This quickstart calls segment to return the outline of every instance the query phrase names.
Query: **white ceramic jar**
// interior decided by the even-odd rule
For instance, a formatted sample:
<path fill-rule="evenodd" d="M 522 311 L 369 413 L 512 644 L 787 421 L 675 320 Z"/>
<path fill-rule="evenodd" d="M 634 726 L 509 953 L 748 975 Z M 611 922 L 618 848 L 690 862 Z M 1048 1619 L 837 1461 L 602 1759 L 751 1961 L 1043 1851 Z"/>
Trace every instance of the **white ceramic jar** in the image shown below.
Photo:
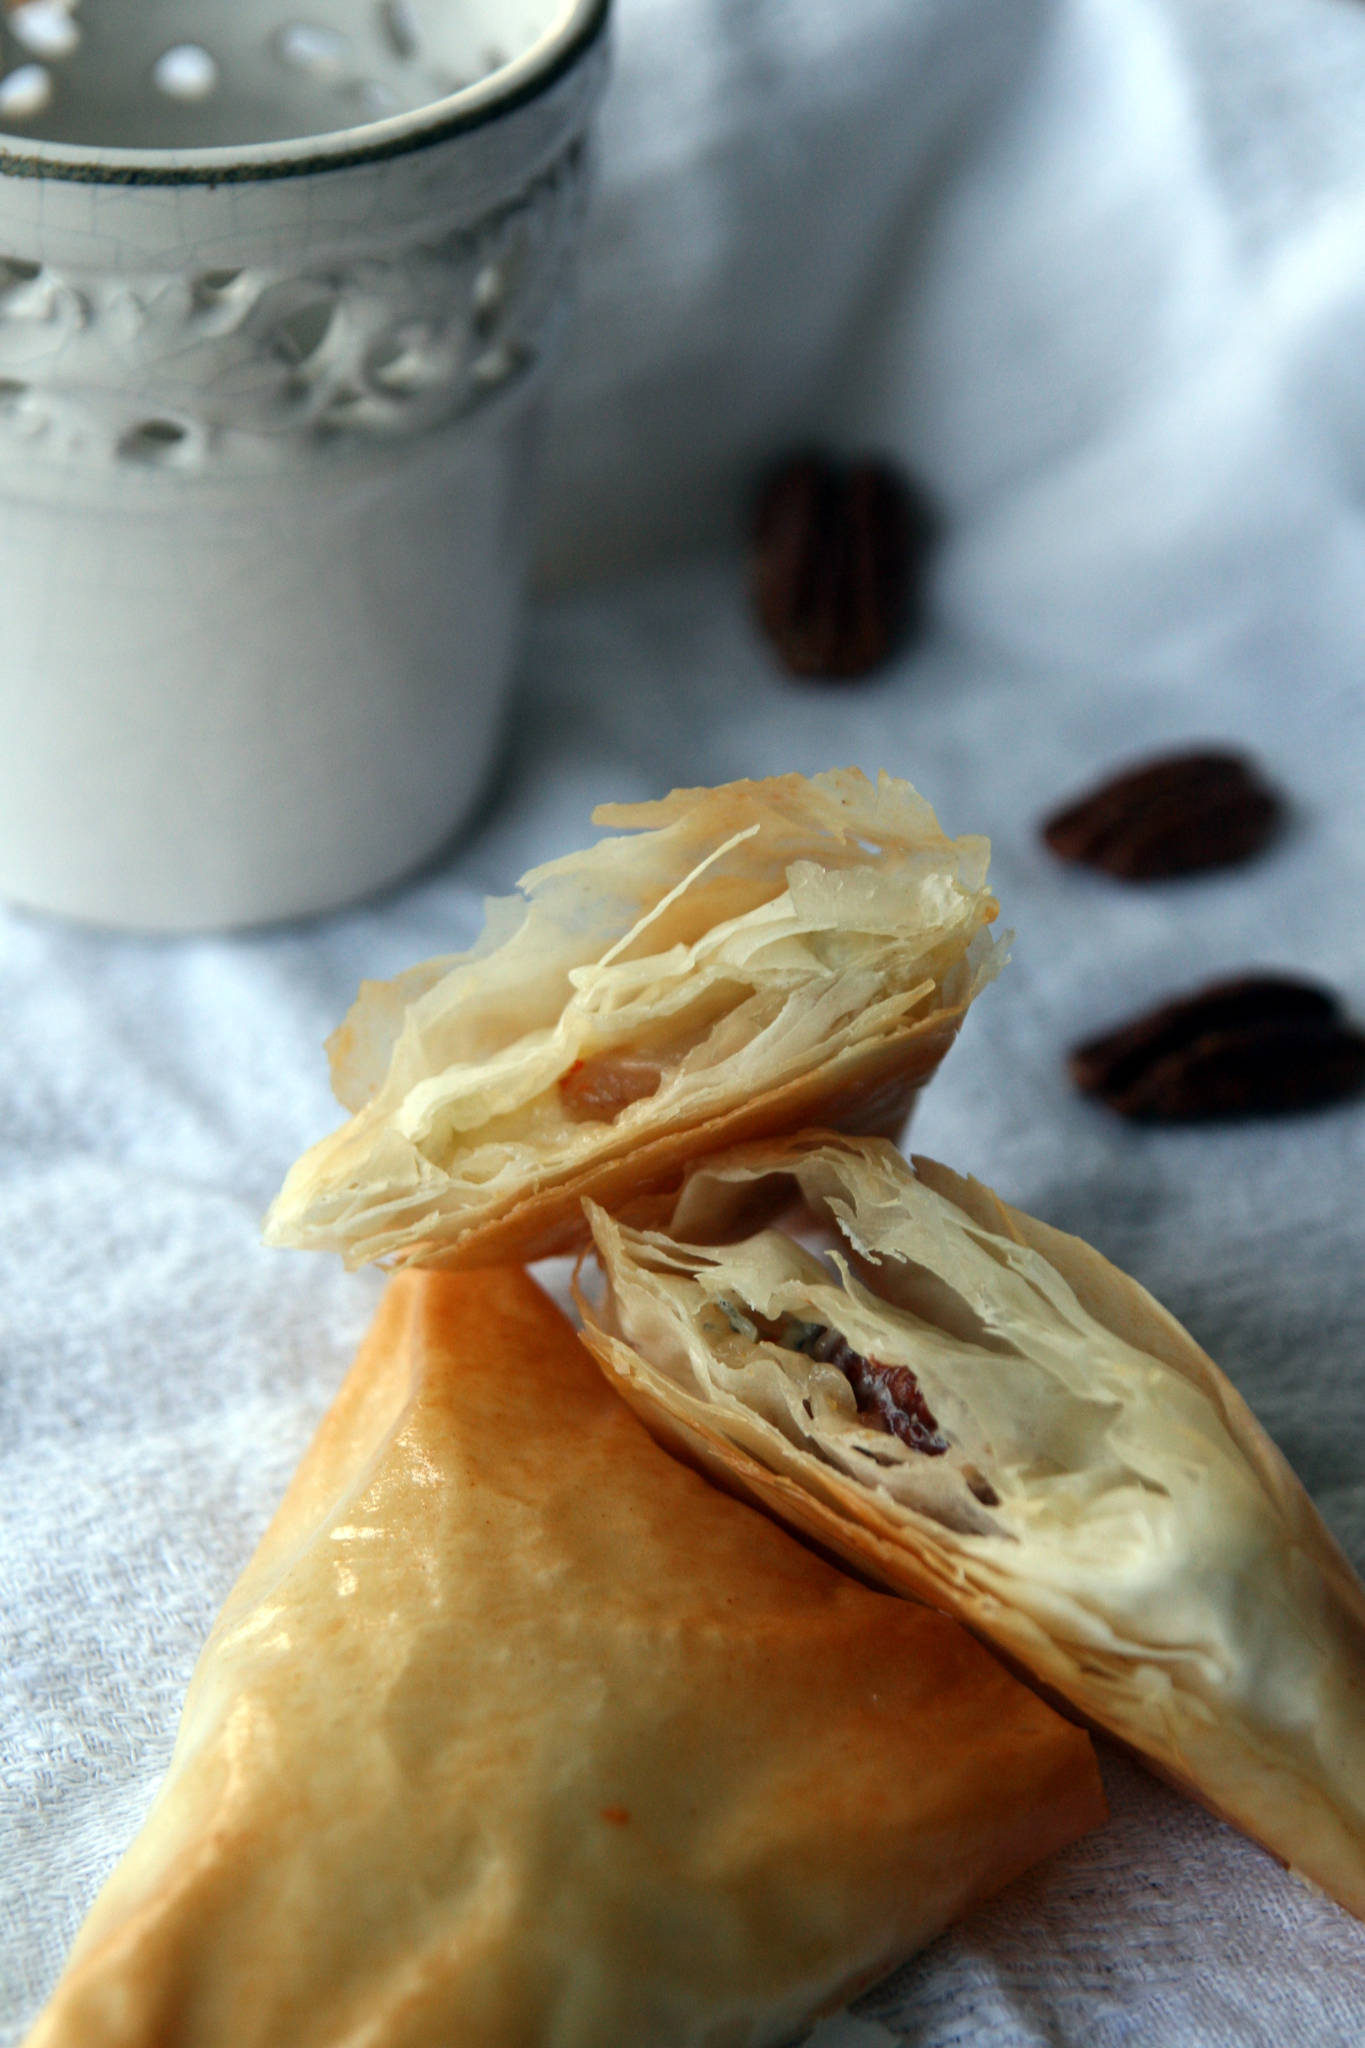
<path fill-rule="evenodd" d="M 540 383 L 564 313 L 583 203 L 586 129 L 604 79 L 606 0 L 313 0 L 304 19 L 272 0 L 9 0 L 0 21 L 0 892 L 22 904 L 120 926 L 166 930 L 235 925 L 313 912 L 370 893 L 435 851 L 479 796 L 496 743 L 524 578 Z"/>

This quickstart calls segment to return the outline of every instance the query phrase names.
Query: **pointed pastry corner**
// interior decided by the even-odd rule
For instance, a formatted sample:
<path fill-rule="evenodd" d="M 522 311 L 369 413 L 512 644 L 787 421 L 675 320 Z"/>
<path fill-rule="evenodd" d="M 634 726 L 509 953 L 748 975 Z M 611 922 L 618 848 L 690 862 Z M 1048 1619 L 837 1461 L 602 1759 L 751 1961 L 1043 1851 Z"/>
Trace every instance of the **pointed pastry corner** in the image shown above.
<path fill-rule="evenodd" d="M 952 1613 L 1058 1698 L 1365 1918 L 1365 1590 L 1292 1471 L 1218 1367 L 1153 1297 L 1088 1246 L 1004 1203 L 992 1190 L 925 1159 L 910 1167 L 889 1146 L 853 1136 L 814 1135 L 699 1161 L 668 1223 L 648 1233 L 594 1224 L 609 1292 L 584 1318 L 594 1354 L 652 1428 L 805 1535 L 877 1581 Z M 779 1229 L 731 1228 L 751 1191 L 777 1174 L 793 1180 L 836 1236 L 828 1259 Z"/>
<path fill-rule="evenodd" d="M 144 1830 L 98 1898 L 29 2048 L 416 2048 L 505 2048 L 509 2042 L 774 2045 L 926 1942 L 971 1905 L 1097 1823 L 1104 1810 L 1091 1746 L 948 1619 L 861 1586 L 659 1449 L 600 1374 L 570 1324 L 523 1271 L 403 1273 L 386 1288 L 374 1326 L 263 1542 L 223 1610 L 192 1680 L 174 1761 Z"/>
<path fill-rule="evenodd" d="M 422 964 L 389 984 L 368 983 L 332 1043 L 334 1086 L 352 1118 L 295 1165 L 267 1220 L 267 1242 L 340 1251 L 348 1263 L 492 1265 L 581 1249 L 584 1194 L 613 1208 L 674 1193 L 698 1153 L 813 1126 L 897 1134 L 1005 953 L 988 929 L 999 908 L 987 885 L 987 842 L 946 836 L 926 801 L 906 782 L 843 770 L 679 791 L 656 803 L 601 807 L 595 816 L 617 834 L 525 876 L 519 901 L 493 903 L 486 938 L 468 953 Z"/>

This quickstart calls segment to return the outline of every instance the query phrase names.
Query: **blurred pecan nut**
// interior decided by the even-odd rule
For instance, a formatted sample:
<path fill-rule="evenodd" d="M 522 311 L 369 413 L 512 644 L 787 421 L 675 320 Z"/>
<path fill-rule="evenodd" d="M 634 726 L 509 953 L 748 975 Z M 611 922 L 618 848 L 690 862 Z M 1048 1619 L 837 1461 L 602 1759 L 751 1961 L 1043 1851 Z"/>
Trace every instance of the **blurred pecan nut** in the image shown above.
<path fill-rule="evenodd" d="M 752 596 L 758 620 L 786 669 L 799 676 L 849 678 L 864 675 L 883 663 L 921 623 L 925 564 L 937 531 L 937 520 L 923 494 L 887 464 L 871 460 L 845 465 L 819 454 L 795 458 L 772 473 L 758 496 L 752 532 Z"/>
<path fill-rule="evenodd" d="M 1041 828 L 1045 841 L 1060 858 L 1093 866 L 1123 880 L 1165 879 L 1244 861 L 1260 851 L 1283 818 L 1282 800 L 1245 758 L 1231 751 L 1203 750 L 1168 755 L 1147 762 L 1112 778 L 1048 819 Z"/>
<path fill-rule="evenodd" d="M 1365 1035 L 1347 1020 L 1336 997 L 1328 990 L 1280 976 L 1254 975 L 1218 983 L 1163 1006 L 1117 1030 L 1078 1046 L 1069 1057 L 1075 1085 L 1129 1118 L 1152 1121 L 1212 1120 L 1305 1110 L 1346 1098 L 1365 1087 Z"/>

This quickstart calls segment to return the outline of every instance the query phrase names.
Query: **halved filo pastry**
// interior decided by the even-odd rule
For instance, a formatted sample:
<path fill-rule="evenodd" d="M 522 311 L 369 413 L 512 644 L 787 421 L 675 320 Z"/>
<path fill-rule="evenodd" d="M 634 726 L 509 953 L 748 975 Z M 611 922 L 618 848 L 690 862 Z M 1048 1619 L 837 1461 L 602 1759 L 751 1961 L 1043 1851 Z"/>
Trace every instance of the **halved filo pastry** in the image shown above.
<path fill-rule="evenodd" d="M 791 2039 L 811 2017 L 927 1941 L 968 1907 L 1104 1817 L 1089 1738 L 1037 1699 L 952 1621 L 860 1586 L 662 1452 L 597 1371 L 567 1320 L 522 1272 L 401 1274 L 256 1555 L 228 1600 L 195 1673 L 169 1774 L 142 1833 L 99 1897 L 28 2048 L 751 2048 Z"/>
<path fill-rule="evenodd" d="M 687 1182 L 666 1231 L 637 1231 L 595 1210 L 592 1227 L 608 1283 L 604 1302 L 587 1308 L 587 1339 L 616 1385 L 658 1435 L 874 1579 L 954 1613 L 1013 1662 L 1358 1914 L 1365 1917 L 1365 1591 L 1288 1465 L 1223 1374 L 1156 1300 L 1085 1244 L 1008 1207 L 987 1188 L 922 1159 L 912 1168 L 886 1142 L 815 1136 L 706 1161 Z M 826 1250 L 772 1228 L 725 1243 L 752 1205 L 756 1186 L 795 1185 L 833 1235 Z"/>
<path fill-rule="evenodd" d="M 593 818 L 618 834 L 525 876 L 522 897 L 491 902 L 484 939 L 469 953 L 432 961 L 386 984 L 369 984 L 330 1044 L 334 1091 L 353 1116 L 295 1164 L 266 1221 L 268 1242 L 341 1251 L 348 1263 L 476 1265 L 535 1258 L 584 1243 L 583 1195 L 616 1209 L 676 1185 L 699 1153 L 818 1122 L 833 1128 L 895 1132 L 953 1040 L 971 999 L 998 968 L 985 840 L 946 838 L 927 803 L 905 782 L 848 770 L 675 792 L 661 802 L 599 807 Z"/>

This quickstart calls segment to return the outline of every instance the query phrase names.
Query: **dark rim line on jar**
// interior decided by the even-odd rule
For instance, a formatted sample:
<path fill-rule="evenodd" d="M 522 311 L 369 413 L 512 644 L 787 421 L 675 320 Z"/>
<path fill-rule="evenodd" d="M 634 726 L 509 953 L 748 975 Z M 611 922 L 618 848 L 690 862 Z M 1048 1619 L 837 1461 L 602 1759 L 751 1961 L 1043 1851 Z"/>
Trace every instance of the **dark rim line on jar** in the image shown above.
<path fill-rule="evenodd" d="M 186 151 L 83 147 L 81 156 L 61 156 L 65 144 L 46 145 L 43 154 L 11 150 L 0 135 L 0 179 L 11 177 L 114 186 L 212 186 L 248 183 L 311 175 L 408 154 L 477 129 L 539 98 L 565 76 L 604 33 L 612 0 L 589 0 L 549 42 L 542 58 L 537 59 L 535 46 L 489 77 L 422 108 L 359 127 L 333 131 L 334 148 L 326 148 L 327 136 Z"/>

